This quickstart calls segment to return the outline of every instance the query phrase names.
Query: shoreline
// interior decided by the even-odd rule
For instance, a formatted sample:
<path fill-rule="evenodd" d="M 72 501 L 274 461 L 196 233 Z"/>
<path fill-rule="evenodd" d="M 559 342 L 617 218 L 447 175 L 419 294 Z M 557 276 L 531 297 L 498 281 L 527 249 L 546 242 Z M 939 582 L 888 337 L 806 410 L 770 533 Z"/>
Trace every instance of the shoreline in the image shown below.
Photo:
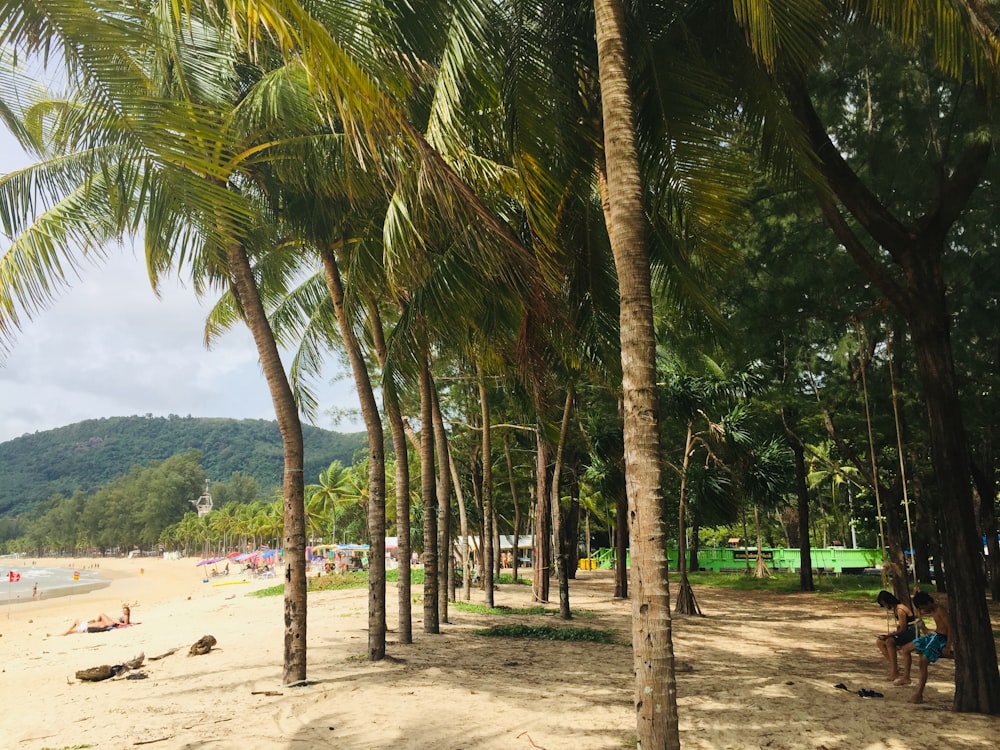
<path fill-rule="evenodd" d="M 100 581 L 82 583 L 76 583 L 64 586 L 50 586 L 40 591 L 41 596 L 37 598 L 29 596 L 24 598 L 19 594 L 15 596 L 5 595 L 0 590 L 0 606 L 16 606 L 43 601 L 47 599 L 55 599 L 79 595 L 110 586 L 113 581 L 104 579 Z"/>
<path fill-rule="evenodd" d="M 182 600 L 196 600 L 224 590 L 203 582 L 203 570 L 195 565 L 197 558 L 164 559 L 160 558 L 78 558 L 25 558 L 13 569 L 22 571 L 32 568 L 77 569 L 95 573 L 101 580 L 77 583 L 67 591 L 62 587 L 50 590 L 43 589 L 41 598 L 33 600 L 30 596 L 4 601 L 0 607 L 0 633 L 5 641 L 10 637 L 23 634 L 28 636 L 42 628 L 46 634 L 63 632 L 74 619 L 94 619 L 101 612 L 117 618 L 123 603 L 133 608 L 135 619 L 140 619 L 144 609 Z"/>

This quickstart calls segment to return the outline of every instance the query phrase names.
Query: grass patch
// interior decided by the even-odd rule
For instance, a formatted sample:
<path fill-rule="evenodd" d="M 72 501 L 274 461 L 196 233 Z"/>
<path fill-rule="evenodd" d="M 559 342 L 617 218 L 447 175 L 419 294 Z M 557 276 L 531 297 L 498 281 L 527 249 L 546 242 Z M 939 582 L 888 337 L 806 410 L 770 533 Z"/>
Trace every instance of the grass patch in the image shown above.
<path fill-rule="evenodd" d="M 368 584 L 368 571 L 356 571 L 343 574 L 324 574 L 320 576 L 307 578 L 307 592 L 365 588 Z M 262 598 L 272 596 L 283 595 L 284 587 L 282 583 L 251 592 L 247 595 Z M 411 569 L 411 585 L 422 585 L 424 581 L 424 572 L 422 568 Z M 386 571 L 386 583 L 394 583 L 399 581 L 398 569 Z"/>
<path fill-rule="evenodd" d="M 247 596 L 262 598 L 272 596 L 282 595 L 284 591 L 284 587 L 283 584 L 277 584 L 272 586 L 249 592 Z"/>
<path fill-rule="evenodd" d="M 410 577 L 411 585 L 423 585 L 424 581 L 424 567 L 416 567 L 410 569 Z M 387 582 L 399 582 L 399 570 L 397 568 L 386 571 L 386 578 Z"/>
<path fill-rule="evenodd" d="M 615 645 L 629 645 L 616 638 L 612 631 L 585 627 L 530 626 L 521 624 L 494 626 L 473 631 L 477 635 L 492 637 L 525 638 L 554 641 L 591 642 Z"/>
<path fill-rule="evenodd" d="M 554 616 L 559 615 L 559 610 L 538 605 L 529 607 L 517 608 L 506 606 L 487 607 L 483 604 L 464 601 L 449 602 L 449 606 L 460 611 L 476 614 L 493 615 L 531 615 Z M 573 617 L 586 619 L 597 617 L 596 613 L 589 610 L 574 610 L 572 612 Z"/>
<path fill-rule="evenodd" d="M 525 577 L 520 574 L 516 582 L 511 574 L 503 573 L 494 581 L 498 584 L 504 584 L 531 585 L 532 581 L 531 577 Z"/>
<path fill-rule="evenodd" d="M 740 573 L 717 573 L 705 571 L 689 573 L 689 578 L 691 584 L 744 591 L 766 591 L 791 594 L 801 593 L 799 575 L 792 573 L 774 573 L 766 578 L 757 578 Z M 827 597 L 851 601 L 873 601 L 878 592 L 883 588 L 880 578 L 875 576 L 853 575 L 813 575 L 815 593 Z M 675 579 L 673 572 L 670 578 Z"/>
<path fill-rule="evenodd" d="M 558 614 L 557 610 L 552 609 L 541 606 L 535 606 L 523 608 L 516 608 L 503 606 L 497 607 L 488 607 L 485 605 L 471 602 L 461 601 L 451 602 L 448 605 L 460 611 L 478 614 L 503 615 L 553 615 Z"/>

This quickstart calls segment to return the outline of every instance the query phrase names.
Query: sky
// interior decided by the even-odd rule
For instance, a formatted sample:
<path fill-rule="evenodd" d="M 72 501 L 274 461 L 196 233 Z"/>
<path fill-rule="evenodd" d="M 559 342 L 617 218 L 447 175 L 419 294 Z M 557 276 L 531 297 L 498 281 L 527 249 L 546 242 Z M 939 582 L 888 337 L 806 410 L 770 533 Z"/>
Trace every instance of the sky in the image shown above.
<path fill-rule="evenodd" d="M 129 246 L 113 249 L 107 261 L 98 266 L 83 266 L 80 277 L 61 293 L 53 304 L 24 321 L 17 337 L 0 356 L 0 442 L 94 418 L 140 415 L 274 419 L 273 406 L 251 335 L 244 326 L 232 329 L 206 349 L 202 341 L 208 302 L 200 305 L 192 289 L 178 282 L 163 284 L 159 300 L 150 287 L 141 252 Z M 356 393 L 348 373 L 331 361 L 322 380 L 314 384 L 321 400 L 315 425 L 348 433 L 363 430 Z M 10 134 L 0 124 L 0 176 L 31 163 Z M 0 252 L 7 251 L 11 240 L 0 233 Z M 334 413 L 351 412 L 347 418 L 334 418 Z M 292 357 L 282 357 L 287 367 Z"/>

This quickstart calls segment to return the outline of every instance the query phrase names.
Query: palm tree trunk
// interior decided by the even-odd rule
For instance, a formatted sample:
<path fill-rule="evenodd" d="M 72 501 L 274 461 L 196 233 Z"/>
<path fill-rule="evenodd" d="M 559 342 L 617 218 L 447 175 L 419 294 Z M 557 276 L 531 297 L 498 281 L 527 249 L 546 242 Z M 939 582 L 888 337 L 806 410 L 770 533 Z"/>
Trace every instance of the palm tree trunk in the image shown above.
<path fill-rule="evenodd" d="M 549 598 L 550 515 L 549 506 L 548 444 L 543 437 L 541 425 L 536 428 L 536 482 L 532 565 L 533 594 L 535 601 L 548 602 Z"/>
<path fill-rule="evenodd" d="M 690 463 L 690 455 L 692 451 L 693 435 L 692 425 L 689 421 L 687 430 L 681 474 L 678 522 L 678 567 L 680 578 L 675 607 L 675 612 L 679 614 L 702 614 L 698 605 L 688 578 L 688 569 L 685 544 L 687 531 L 686 525 L 687 504 L 686 500 L 687 492 L 687 475 Z"/>
<path fill-rule="evenodd" d="M 410 480 L 406 428 L 402 416 L 398 393 L 390 377 L 384 380 L 382 389 L 385 414 L 389 422 L 395 458 L 396 526 L 398 545 L 397 549 L 398 571 L 397 600 L 398 604 L 397 627 L 397 637 L 400 644 L 412 644 L 412 612 L 410 490 Z M 375 300 L 369 300 L 369 315 L 374 345 L 380 366 L 384 370 L 387 358 L 387 350 L 382 323 Z"/>
<path fill-rule="evenodd" d="M 438 600 L 439 622 L 448 623 L 449 581 L 453 580 L 453 561 L 451 537 L 450 509 L 450 498 L 451 494 L 449 446 L 440 407 L 436 386 L 432 387 L 433 409 L 432 415 L 437 461 L 437 479 L 436 490 L 438 505 Z"/>
<path fill-rule="evenodd" d="M 424 521 L 423 530 L 424 599 L 423 603 L 424 623 L 424 632 L 430 634 L 440 634 L 437 597 L 439 585 L 437 563 L 437 513 L 436 482 L 434 463 L 435 458 L 431 377 L 426 345 L 420 355 L 420 367 L 419 380 L 421 411 L 420 452 L 421 480 L 421 491 Z"/>
<path fill-rule="evenodd" d="M 288 684 L 300 683 L 306 679 L 307 588 L 306 583 L 304 489 L 303 465 L 304 455 L 303 435 L 297 405 L 257 288 L 251 264 L 242 246 L 233 244 L 226 251 L 233 292 L 243 312 L 244 319 L 254 338 L 261 364 L 271 395 L 283 443 L 284 461 L 283 498 L 285 559 L 284 614 L 285 625 L 283 683 Z"/>
<path fill-rule="evenodd" d="M 615 501 L 615 534 L 614 538 L 615 550 L 615 598 L 625 599 L 629 598 L 628 583 L 628 538 L 629 534 L 628 515 L 628 501 L 626 488 L 623 481 L 623 477 L 619 476 L 619 482 L 616 488 Z"/>
<path fill-rule="evenodd" d="M 462 487 L 459 478 L 450 443 L 449 444 L 448 454 L 449 464 L 449 469 L 451 473 L 452 483 L 455 488 L 458 507 L 461 539 L 460 544 L 460 553 L 463 572 L 463 599 L 468 602 L 471 598 L 471 581 L 468 518 Z"/>
<path fill-rule="evenodd" d="M 483 515 L 484 523 L 482 541 L 483 558 L 482 563 L 483 582 L 485 594 L 485 605 L 490 608 L 494 607 L 493 532 L 494 515 L 493 510 L 493 490 L 491 440 L 492 436 L 488 393 L 482 371 L 480 366 L 478 381 L 481 411 L 482 427 L 482 481 Z"/>
<path fill-rule="evenodd" d="M 567 392 L 560 432 L 559 443 L 557 447 L 551 487 L 550 507 L 553 543 L 553 558 L 559 594 L 560 617 L 567 620 L 571 618 L 568 577 L 566 566 L 567 557 L 562 530 L 562 518 L 560 498 L 560 479 L 574 396 L 574 390 L 571 385 Z"/>
<path fill-rule="evenodd" d="M 338 264 L 332 250 L 326 248 L 321 253 L 327 287 L 332 299 L 342 341 L 348 354 L 366 428 L 369 454 L 368 506 L 366 515 L 368 524 L 370 549 L 369 568 L 368 657 L 374 662 L 385 658 L 386 610 L 385 553 L 385 480 L 384 435 L 376 400 L 360 345 L 344 307 L 344 290 Z"/>
<path fill-rule="evenodd" d="M 512 552 L 513 558 L 511 562 L 513 582 L 518 583 L 518 571 L 520 551 L 519 540 L 521 529 L 521 513 L 514 473 L 513 461 L 508 438 L 505 434 L 503 439 L 509 486 L 513 508 L 513 535 Z"/>
<path fill-rule="evenodd" d="M 631 520 L 633 644 L 637 730 L 637 746 L 649 750 L 680 750 L 664 521 L 663 517 L 655 359 L 655 346 L 649 250 L 634 122 L 634 107 L 630 89 L 624 8 L 621 0 L 594 0 L 611 223 L 608 228 L 619 281 L 621 354 L 623 375 L 624 427 L 627 490 Z"/>

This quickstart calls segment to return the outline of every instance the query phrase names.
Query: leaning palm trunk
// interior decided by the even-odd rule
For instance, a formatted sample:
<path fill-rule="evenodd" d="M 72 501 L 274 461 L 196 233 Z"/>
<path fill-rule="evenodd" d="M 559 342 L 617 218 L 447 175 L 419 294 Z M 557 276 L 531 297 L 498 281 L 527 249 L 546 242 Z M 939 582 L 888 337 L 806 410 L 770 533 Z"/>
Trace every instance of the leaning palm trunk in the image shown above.
<path fill-rule="evenodd" d="M 437 484 L 436 489 L 438 504 L 438 573 L 439 577 L 438 596 L 439 622 L 448 623 L 450 584 L 454 579 L 454 572 L 451 538 L 451 508 L 450 504 L 451 486 L 450 461 L 449 446 L 436 387 L 432 391 L 433 426 L 435 438 L 435 447 L 437 459 Z"/>
<path fill-rule="evenodd" d="M 470 568 L 470 560 L 468 518 L 466 509 L 464 493 L 458 475 L 450 444 L 449 442 L 448 453 L 449 469 L 451 474 L 452 482 L 456 492 L 456 499 L 458 507 L 461 539 L 459 549 L 463 573 L 463 599 L 468 602 L 471 598 L 471 590 L 472 578 Z"/>
<path fill-rule="evenodd" d="M 662 501 L 655 358 L 655 341 L 647 228 L 635 134 L 633 101 L 630 89 L 624 10 L 621 0 L 594 0 L 611 224 L 608 228 L 619 281 L 621 352 L 623 377 L 625 469 L 631 525 L 633 641 L 637 743 L 639 750 L 672 750 L 680 748 L 669 601 L 668 569 Z"/>
<path fill-rule="evenodd" d="M 481 366 L 478 375 L 482 425 L 482 485 L 483 507 L 483 531 L 481 548 L 483 552 L 482 567 L 486 607 L 494 607 L 493 530 L 494 517 L 493 503 L 492 454 L 491 441 L 492 437 L 488 394 Z"/>
<path fill-rule="evenodd" d="M 550 524 L 551 518 L 548 506 L 549 500 L 549 478 L 548 469 L 549 447 L 543 436 L 541 425 L 536 425 L 536 489 L 535 493 L 532 584 L 534 601 L 549 602 L 549 588 Z"/>
<path fill-rule="evenodd" d="M 571 618 L 567 564 L 567 552 L 563 532 L 560 498 L 560 479 L 574 395 L 574 390 L 571 386 L 567 392 L 560 434 L 559 443 L 557 447 L 551 487 L 550 505 L 553 545 L 553 558 L 559 594 L 560 617 L 567 620 Z"/>
<path fill-rule="evenodd" d="M 678 531 L 678 567 L 680 578 L 675 607 L 675 613 L 702 615 L 688 577 L 688 562 L 686 557 L 687 513 L 687 478 L 693 442 L 693 429 L 690 421 L 688 424 L 681 472 Z"/>
<path fill-rule="evenodd" d="M 386 378 L 382 388 L 385 413 L 390 426 L 393 448 L 396 459 L 395 466 L 396 516 L 398 571 L 398 598 L 397 639 L 400 644 L 412 644 L 411 566 L 410 480 L 406 428 L 402 415 L 398 393 L 391 378 Z M 387 362 L 387 349 L 382 322 L 377 302 L 370 299 L 368 307 L 373 341 L 380 367 L 384 370 Z"/>
<path fill-rule="evenodd" d="M 332 300 L 342 339 L 350 361 L 367 433 L 369 457 L 369 493 L 367 513 L 370 546 L 369 569 L 368 655 L 371 661 L 383 660 L 385 656 L 386 615 L 385 592 L 385 481 L 384 436 L 376 400 L 361 348 L 344 307 L 344 291 L 338 263 L 331 249 L 324 249 L 321 254 L 327 286 Z"/>
<path fill-rule="evenodd" d="M 233 244 L 226 250 L 233 292 L 243 312 L 244 319 L 254 338 L 261 364 L 273 401 L 284 450 L 283 506 L 284 510 L 284 530 L 283 537 L 285 556 L 284 616 L 285 624 L 283 684 L 294 684 L 306 680 L 306 640 L 307 608 L 305 556 L 305 527 L 303 467 L 304 449 L 302 429 L 296 402 L 257 288 L 250 262 L 242 246 Z"/>
<path fill-rule="evenodd" d="M 424 522 L 423 529 L 424 600 L 423 604 L 424 622 L 424 632 L 430 634 L 438 634 L 440 630 L 438 615 L 437 591 L 439 586 L 437 563 L 437 513 L 436 480 L 434 466 L 435 459 L 430 366 L 427 357 L 427 349 L 426 344 L 420 354 L 419 369 L 419 382 L 421 409 L 420 454 L 421 480 L 421 489 Z"/>

